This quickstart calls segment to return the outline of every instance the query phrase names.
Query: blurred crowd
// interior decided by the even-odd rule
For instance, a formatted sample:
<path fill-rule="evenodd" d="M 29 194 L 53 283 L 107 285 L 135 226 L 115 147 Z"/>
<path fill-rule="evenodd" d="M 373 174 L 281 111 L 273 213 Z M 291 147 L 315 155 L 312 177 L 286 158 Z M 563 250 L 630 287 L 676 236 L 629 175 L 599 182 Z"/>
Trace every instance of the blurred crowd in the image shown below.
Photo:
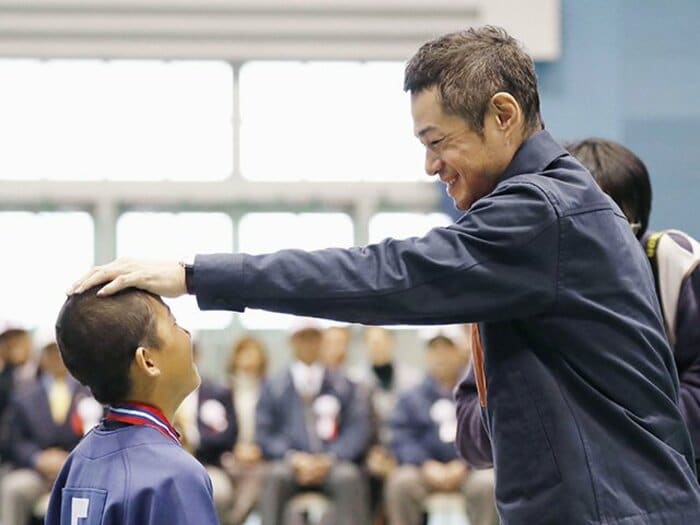
<path fill-rule="evenodd" d="M 407 525 L 427 523 L 430 514 L 447 510 L 467 517 L 471 525 L 497 525 L 493 470 L 473 471 L 457 455 L 454 444 L 457 424 L 452 392 L 469 363 L 468 328 L 436 331 L 420 343 L 425 347 L 425 367 L 416 368 L 404 364 L 393 332 L 381 327 L 333 326 L 325 329 L 308 319 L 297 322 L 287 336 L 288 347 L 274 350 L 289 353 L 288 365 L 277 374 L 268 374 L 268 350 L 261 340 L 249 335 L 235 342 L 228 357 L 225 380 L 202 377 L 202 385 L 181 404 L 173 423 L 180 432 L 183 446 L 205 466 L 211 478 L 216 507 L 223 525 L 241 525 L 248 520 L 266 525 L 288 524 Z M 103 416 L 103 407 L 67 372 L 53 338 L 35 334 L 21 326 L 7 323 L 0 327 L 0 525 L 21 525 L 41 523 L 51 485 L 72 448 Z M 348 365 L 348 351 L 354 343 L 363 350 L 359 365 Z"/>

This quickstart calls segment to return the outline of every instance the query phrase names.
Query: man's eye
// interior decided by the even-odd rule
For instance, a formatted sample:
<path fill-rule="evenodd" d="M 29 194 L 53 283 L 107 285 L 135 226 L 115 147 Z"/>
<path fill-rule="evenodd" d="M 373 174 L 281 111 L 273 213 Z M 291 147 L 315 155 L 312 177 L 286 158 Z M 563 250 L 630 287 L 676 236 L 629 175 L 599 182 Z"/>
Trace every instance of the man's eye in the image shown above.
<path fill-rule="evenodd" d="M 429 145 L 430 147 L 434 147 L 440 144 L 443 140 L 443 138 L 441 138 L 429 142 Z"/>

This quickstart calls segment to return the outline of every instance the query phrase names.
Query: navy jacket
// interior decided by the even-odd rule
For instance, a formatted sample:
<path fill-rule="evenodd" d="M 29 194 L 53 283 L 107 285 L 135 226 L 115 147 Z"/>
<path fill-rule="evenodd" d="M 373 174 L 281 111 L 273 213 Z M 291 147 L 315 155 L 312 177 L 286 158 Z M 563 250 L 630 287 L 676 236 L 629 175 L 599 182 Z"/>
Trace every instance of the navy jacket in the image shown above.
<path fill-rule="evenodd" d="M 388 240 L 367 247 L 306 252 L 291 249 L 268 255 L 213 255 L 196 257 L 193 282 L 200 308 L 242 310 L 249 307 L 370 324 L 438 324 L 479 322 L 485 351 L 484 367 L 488 389 L 485 416 L 493 445 L 497 504 L 503 525 L 575 525 L 608 524 L 683 525 L 700 522 L 700 489 L 695 478 L 692 446 L 678 407 L 679 382 L 673 357 L 666 340 L 649 265 L 622 212 L 599 188 L 585 169 L 543 130 L 523 143 L 491 194 L 479 199 L 454 225 L 433 229 L 423 238 Z"/>
<path fill-rule="evenodd" d="M 219 523 L 213 502 L 211 482 L 203 466 L 179 445 L 153 428 L 142 426 L 120 426 L 116 428 L 100 424 L 87 435 L 71 454 L 54 484 L 44 525 L 69 525 L 74 522 L 83 525 L 189 525 L 194 524 L 213 525 Z"/>
<path fill-rule="evenodd" d="M 221 386 L 209 380 L 203 379 L 198 394 L 198 403 L 197 426 L 200 438 L 199 445 L 195 451 L 195 457 L 204 464 L 221 466 L 221 454 L 232 450 L 237 438 L 238 430 L 231 390 L 227 387 Z M 202 406 L 208 403 L 216 403 L 225 411 L 226 428 L 215 428 L 208 424 L 202 413 Z"/>
<path fill-rule="evenodd" d="M 256 439 L 266 459 L 280 460 L 290 451 L 313 452 L 304 413 L 303 402 L 294 387 L 291 374 L 288 370 L 267 380 L 263 385 L 256 410 Z M 318 452 L 331 454 L 341 460 L 350 461 L 358 461 L 365 453 L 369 444 L 371 433 L 369 407 L 365 399 L 357 394 L 357 389 L 347 378 L 326 370 L 318 397 L 326 395 L 336 398 L 339 403 L 340 409 L 337 420 L 337 434 L 331 439 L 326 440 L 320 439 Z"/>
<path fill-rule="evenodd" d="M 5 421 L 7 428 L 8 441 L 11 461 L 18 467 L 25 468 L 34 468 L 37 454 L 42 451 L 51 448 L 59 448 L 69 452 L 77 445 L 83 435 L 83 423 L 77 412 L 77 406 L 80 400 L 89 397 L 89 391 L 72 379 L 68 380 L 73 396 L 67 417 L 64 423 L 58 424 L 54 422 L 50 410 L 47 391 L 41 379 L 37 380 L 19 391 L 11 401 L 8 408 Z"/>
<path fill-rule="evenodd" d="M 450 440 L 440 437 L 440 420 L 435 417 L 434 410 L 435 403 L 440 400 L 445 400 L 451 404 L 452 400 L 451 393 L 444 392 L 431 377 L 426 377 L 421 384 L 407 391 L 399 398 L 390 422 L 392 434 L 391 449 L 398 462 L 402 464 L 420 465 L 429 460 L 433 460 L 445 463 L 457 459 L 453 435 Z"/>

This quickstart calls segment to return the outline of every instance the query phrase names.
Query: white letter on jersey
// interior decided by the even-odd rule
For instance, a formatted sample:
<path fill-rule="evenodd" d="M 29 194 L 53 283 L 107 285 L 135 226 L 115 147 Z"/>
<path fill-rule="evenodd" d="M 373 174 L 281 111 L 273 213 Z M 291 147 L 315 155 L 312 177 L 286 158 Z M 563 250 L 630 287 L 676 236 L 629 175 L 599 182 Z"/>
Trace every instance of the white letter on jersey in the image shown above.
<path fill-rule="evenodd" d="M 71 501 L 71 525 L 78 525 L 78 520 L 82 518 L 87 518 L 88 516 L 89 499 L 85 498 L 79 498 L 73 497 Z"/>

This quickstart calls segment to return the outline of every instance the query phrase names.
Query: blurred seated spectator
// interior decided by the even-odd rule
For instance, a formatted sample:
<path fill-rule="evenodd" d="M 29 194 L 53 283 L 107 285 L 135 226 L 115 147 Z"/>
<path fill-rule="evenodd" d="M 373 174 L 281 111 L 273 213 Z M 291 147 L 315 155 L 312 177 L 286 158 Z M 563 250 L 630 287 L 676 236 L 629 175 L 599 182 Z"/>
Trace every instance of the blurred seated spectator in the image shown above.
<path fill-rule="evenodd" d="M 226 520 L 234 501 L 234 492 L 230 478 L 222 468 L 222 456 L 232 449 L 236 441 L 238 431 L 231 391 L 228 387 L 220 385 L 202 375 L 200 386 L 187 396 L 175 413 L 174 426 L 180 430 L 183 446 L 203 464 L 212 482 L 214 504 L 222 524 L 227 524 Z M 193 353 L 198 357 L 197 346 L 193 344 Z"/>
<path fill-rule="evenodd" d="M 10 320 L 0 321 L 0 486 L 5 475 L 11 468 L 9 446 L 11 439 L 8 433 L 10 429 L 4 416 L 6 408 L 15 392 L 34 380 L 36 375 L 36 365 L 32 357 L 32 345 L 33 339 L 27 329 L 20 323 Z"/>
<path fill-rule="evenodd" d="M 366 459 L 366 468 L 370 475 L 370 502 L 373 515 L 383 515 L 383 488 L 385 479 L 397 464 L 390 449 L 391 435 L 389 419 L 394 409 L 398 395 L 405 390 L 417 385 L 421 379 L 421 373 L 415 368 L 404 364 L 395 360 L 395 341 L 393 333 L 385 328 L 375 326 L 366 328 L 364 332 L 364 344 L 365 360 L 362 365 L 351 370 L 350 376 L 366 393 L 370 400 L 372 421 L 372 444 Z"/>
<path fill-rule="evenodd" d="M 332 501 L 335 516 L 331 523 L 338 525 L 363 525 L 368 523 L 366 484 L 357 463 L 365 454 L 370 436 L 370 424 L 367 404 L 358 400 L 356 388 L 348 379 L 325 369 L 320 362 L 322 332 L 317 327 L 306 325 L 293 330 L 290 341 L 295 357 L 288 369 L 265 383 L 257 406 L 256 436 L 265 458 L 275 462 L 268 467 L 260 505 L 263 525 L 278 525 L 282 523 L 286 505 L 297 492 L 310 489 L 321 491 Z"/>
<path fill-rule="evenodd" d="M 52 342 L 46 345 L 41 351 L 37 378 L 15 394 L 9 403 L 5 416 L 5 422 L 9 438 L 10 457 L 15 469 L 5 476 L 0 491 L 0 513 L 3 525 L 25 525 L 30 520 L 35 504 L 41 497 L 49 492 L 54 481 L 70 452 L 77 444 L 85 433 L 98 423 L 103 411 L 101 405 L 91 397 L 89 391 L 68 374 L 56 344 Z"/>
<path fill-rule="evenodd" d="M 346 365 L 352 334 L 350 327 L 346 325 L 340 326 L 331 326 L 323 330 L 322 337 L 321 362 L 330 370 L 336 371 L 343 373 Z"/>
<path fill-rule="evenodd" d="M 494 525 L 499 523 L 495 505 L 493 471 L 470 471 L 465 463 L 457 457 L 455 442 L 457 422 L 452 392 L 460 377 L 464 363 L 463 354 L 453 340 L 443 335 L 438 335 L 427 342 L 426 363 L 426 375 L 422 383 L 401 395 L 391 418 L 392 450 L 400 466 L 388 476 L 386 491 L 386 497 L 390 525 L 420 525 L 424 518 L 424 505 L 428 495 L 438 492 L 462 492 L 465 498 L 468 517 L 471 525 Z"/>
<path fill-rule="evenodd" d="M 238 431 L 238 438 L 232 451 L 222 457 L 223 466 L 233 481 L 235 492 L 234 504 L 227 521 L 232 525 L 242 525 L 257 504 L 262 485 L 265 468 L 261 449 L 255 440 L 256 408 L 267 369 L 267 352 L 261 341 L 252 337 L 244 337 L 234 345 L 228 363 L 228 371 L 235 409 Z"/>
<path fill-rule="evenodd" d="M 20 324 L 12 321 L 0 321 L 0 419 L 5 410 L 16 386 L 30 382 L 34 377 L 36 373 L 35 365 L 31 358 L 32 338 L 28 330 Z"/>

